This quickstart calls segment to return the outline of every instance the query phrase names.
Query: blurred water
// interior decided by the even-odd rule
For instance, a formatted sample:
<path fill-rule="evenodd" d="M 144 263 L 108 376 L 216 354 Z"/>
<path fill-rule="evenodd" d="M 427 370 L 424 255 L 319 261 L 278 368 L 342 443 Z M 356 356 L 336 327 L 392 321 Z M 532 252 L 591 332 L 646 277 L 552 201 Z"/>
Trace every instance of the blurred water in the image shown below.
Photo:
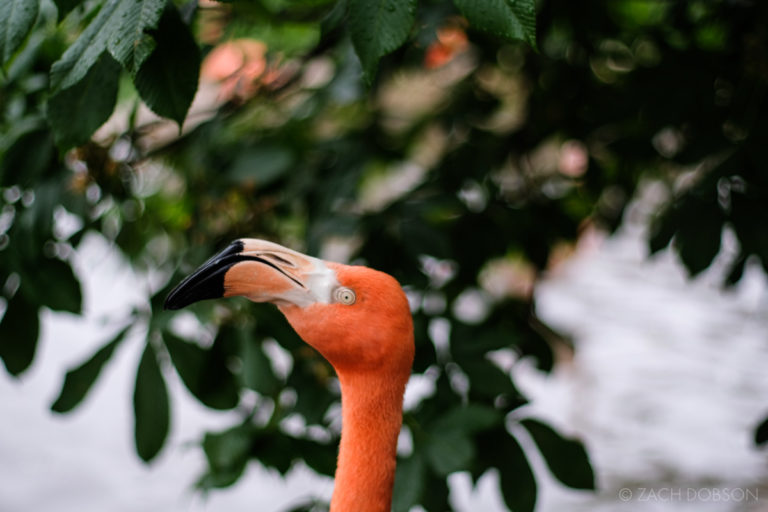
<path fill-rule="evenodd" d="M 720 285 L 724 266 L 734 243 L 726 232 L 722 254 L 705 274 L 691 281 L 673 253 L 666 251 L 649 260 L 642 225 L 629 223 L 616 236 L 599 243 L 599 248 L 582 251 L 537 288 L 538 310 L 542 318 L 556 328 L 575 337 L 576 350 L 572 363 L 562 365 L 550 376 L 541 375 L 528 364 L 516 367 L 517 381 L 533 400 L 533 413 L 584 439 L 596 470 L 600 492 L 596 495 L 568 492 L 551 480 L 542 496 L 539 510 L 727 511 L 768 510 L 768 452 L 753 447 L 753 429 L 768 413 L 768 296 L 765 275 L 754 265 L 735 290 L 724 291 Z"/>
<path fill-rule="evenodd" d="M 750 272 L 736 291 L 724 292 L 717 286 L 721 265 L 691 282 L 670 252 L 650 260 L 646 260 L 641 228 L 629 225 L 614 237 L 583 249 L 537 288 L 539 315 L 558 329 L 573 334 L 577 348 L 573 360 L 546 377 L 525 360 L 514 367 L 515 378 L 533 401 L 527 413 L 549 420 L 563 432 L 584 438 L 595 467 L 600 491 L 596 494 L 568 490 L 555 481 L 534 451 L 530 455 L 541 484 L 538 510 L 728 511 L 767 510 L 768 495 L 766 454 L 751 447 L 752 428 L 768 411 L 768 287 L 760 271 Z M 205 501 L 189 489 L 204 465 L 201 451 L 188 443 L 198 440 L 206 429 L 222 428 L 234 422 L 230 415 L 209 412 L 190 398 L 176 379 L 168 379 L 173 401 L 173 420 L 170 441 L 157 461 L 145 467 L 133 453 L 131 397 L 135 368 L 142 346 L 141 336 L 126 341 L 85 403 L 71 415 L 55 416 L 47 410 L 57 393 L 66 369 L 88 357 L 116 329 L 131 306 L 141 302 L 143 279 L 131 274 L 100 238 L 92 237 L 77 256 L 78 274 L 85 278 L 86 318 L 46 313 L 38 357 L 33 368 L 18 381 L 0 373 L 0 512 L 91 511 L 276 511 L 313 494 L 330 496 L 331 482 L 299 467 L 285 480 L 253 463 L 242 481 L 232 489 L 214 493 Z M 452 502 L 460 511 L 502 510 L 494 474 L 482 478 L 477 490 L 471 490 L 467 475 L 452 475 Z"/>

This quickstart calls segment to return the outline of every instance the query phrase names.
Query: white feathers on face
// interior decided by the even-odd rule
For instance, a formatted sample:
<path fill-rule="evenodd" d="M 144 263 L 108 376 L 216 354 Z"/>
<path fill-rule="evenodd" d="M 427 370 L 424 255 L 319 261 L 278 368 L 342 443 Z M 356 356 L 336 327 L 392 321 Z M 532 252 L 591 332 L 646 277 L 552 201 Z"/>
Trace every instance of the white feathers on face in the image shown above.
<path fill-rule="evenodd" d="M 338 303 L 349 305 L 356 303 L 356 296 L 354 290 L 341 286 L 333 265 L 327 265 L 325 261 L 297 252 L 274 243 L 262 240 L 244 238 L 238 241 L 243 244 L 244 248 L 241 254 L 257 258 L 273 268 L 280 273 L 290 282 L 290 287 L 277 291 L 274 295 L 267 296 L 262 293 L 247 297 L 256 302 L 263 302 L 267 301 L 282 305 L 293 305 L 303 308 L 318 303 L 323 304 Z"/>
<path fill-rule="evenodd" d="M 334 290 L 333 295 L 335 301 L 339 303 L 347 305 L 351 305 L 355 303 L 356 299 L 356 294 L 352 289 L 344 287 L 339 287 Z"/>

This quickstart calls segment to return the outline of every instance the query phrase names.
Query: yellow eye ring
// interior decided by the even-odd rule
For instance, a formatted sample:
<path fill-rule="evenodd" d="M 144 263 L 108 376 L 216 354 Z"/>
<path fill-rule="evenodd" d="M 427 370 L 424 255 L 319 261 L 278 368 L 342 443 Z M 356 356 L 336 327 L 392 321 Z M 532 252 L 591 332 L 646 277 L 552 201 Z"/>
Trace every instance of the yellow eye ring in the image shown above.
<path fill-rule="evenodd" d="M 344 287 L 339 287 L 334 292 L 334 298 L 336 302 L 347 305 L 353 305 L 356 301 L 356 295 L 354 291 L 348 288 Z"/>

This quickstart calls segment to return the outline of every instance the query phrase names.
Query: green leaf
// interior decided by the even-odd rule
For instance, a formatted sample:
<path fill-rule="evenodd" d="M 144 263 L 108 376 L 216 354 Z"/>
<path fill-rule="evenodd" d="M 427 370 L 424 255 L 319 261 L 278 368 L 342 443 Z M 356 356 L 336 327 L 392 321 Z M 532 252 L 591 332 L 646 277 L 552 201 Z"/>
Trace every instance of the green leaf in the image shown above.
<path fill-rule="evenodd" d="M 27 301 L 21 293 L 17 293 L 8 303 L 6 310 L 0 324 L 0 356 L 8 372 L 16 377 L 29 367 L 34 358 L 39 334 L 39 320 L 37 306 Z"/>
<path fill-rule="evenodd" d="M 80 314 L 82 307 L 82 295 L 79 281 L 74 274 L 71 267 L 65 262 L 56 258 L 48 259 L 44 258 L 36 262 L 34 269 L 27 269 L 22 276 L 22 283 L 20 291 L 30 300 L 53 310 Z"/>
<path fill-rule="evenodd" d="M 338 29 L 343 24 L 348 8 L 349 0 L 339 0 L 335 2 L 334 6 L 323 19 L 320 24 L 321 36 L 323 38 L 327 37 L 332 32 Z"/>
<path fill-rule="evenodd" d="M 66 375 L 63 385 L 58 397 L 52 405 L 50 410 L 60 413 L 68 412 L 77 406 L 85 397 L 98 377 L 104 365 L 111 357 L 118 346 L 133 325 L 129 325 L 123 329 L 106 344 L 102 347 L 88 360 L 76 368 L 69 370 Z"/>
<path fill-rule="evenodd" d="M 25 235 L 29 236 L 29 240 L 24 240 L 25 260 L 22 264 L 29 268 L 33 265 L 32 272 L 36 280 L 43 281 L 43 286 L 49 285 L 39 274 L 39 265 L 47 258 L 41 257 L 40 250 L 44 243 L 53 237 L 53 219 L 55 208 L 59 204 L 62 193 L 62 181 L 53 179 L 35 184 L 34 191 L 35 196 L 32 205 L 24 210 L 19 217 L 19 227 L 26 231 Z"/>
<path fill-rule="evenodd" d="M 456 322 L 452 328 L 450 336 L 450 343 L 451 353 L 456 361 L 474 359 L 484 356 L 488 352 L 498 349 L 512 347 L 520 343 L 521 337 L 513 326 L 499 325 L 492 316 L 483 325 L 472 326 Z M 507 313 L 503 307 L 498 309 Z M 508 313 L 507 316 L 513 316 Z"/>
<path fill-rule="evenodd" d="M 325 364 L 318 361 L 314 363 L 303 360 L 300 355 L 295 361 L 294 369 L 288 377 L 286 385 L 291 387 L 297 391 L 297 399 L 293 409 L 304 418 L 308 425 L 321 424 L 328 409 L 337 398 L 329 392 L 326 377 L 322 377 L 313 372 L 313 368 Z"/>
<path fill-rule="evenodd" d="M 7 186 L 18 185 L 23 188 L 30 188 L 37 184 L 40 178 L 53 166 L 57 164 L 57 154 L 51 131 L 46 127 L 36 127 L 19 135 L 6 151 L 0 161 L 0 186 Z"/>
<path fill-rule="evenodd" d="M 537 445 L 553 475 L 565 485 L 577 489 L 587 489 L 591 490 L 595 488 L 594 475 L 588 456 L 581 442 L 571 439 L 566 439 L 561 436 L 549 426 L 536 420 L 526 419 L 520 422 L 530 433 Z"/>
<path fill-rule="evenodd" d="M 511 41 L 522 40 L 536 48 L 536 17 L 534 0 L 454 0 L 455 5 L 467 19 L 472 27 L 482 30 Z"/>
<path fill-rule="evenodd" d="M 39 0 L 0 0 L 0 34 L 0 64 L 4 64 L 9 61 L 18 48 L 21 46 L 25 38 L 32 28 L 37 17 L 39 9 Z"/>
<path fill-rule="evenodd" d="M 414 505 L 418 504 L 422 495 L 424 488 L 424 481 L 426 474 L 426 466 L 422 456 L 418 452 L 414 452 L 409 458 L 399 460 L 397 466 L 394 485 L 392 508 L 393 512 L 408 512 Z"/>
<path fill-rule="evenodd" d="M 294 450 L 304 463 L 319 474 L 333 476 L 336 468 L 337 458 L 337 446 L 334 442 L 326 444 L 306 439 L 292 439 Z"/>
<path fill-rule="evenodd" d="M 188 27 L 182 20 L 176 8 L 170 4 L 164 11 L 157 30 L 152 32 L 158 46 L 144 62 L 134 77 L 134 84 L 144 102 L 158 115 L 172 119 L 181 126 L 197 90 L 200 65 L 200 50 Z"/>
<path fill-rule="evenodd" d="M 723 284 L 727 287 L 736 285 L 741 279 L 743 277 L 746 265 L 747 259 L 742 252 L 737 259 L 730 264 L 730 268 Z"/>
<path fill-rule="evenodd" d="M 0 19 L 0 64 L 4 64 L 10 60 L 13 55 L 20 47 L 27 35 L 34 25 L 40 5 L 39 0 L 0 0 L 0 12 L 4 13 Z"/>
<path fill-rule="evenodd" d="M 426 452 L 427 458 L 434 471 L 439 475 L 444 476 L 454 472 L 468 469 L 471 462 L 475 455 L 475 451 L 474 446 L 469 438 L 459 432 L 453 431 L 444 432 L 438 431 L 433 431 L 430 436 L 426 445 Z"/>
<path fill-rule="evenodd" d="M 754 437 L 755 444 L 759 446 L 764 445 L 768 440 L 768 417 L 766 417 L 755 430 Z"/>
<path fill-rule="evenodd" d="M 422 313 L 417 313 L 413 315 L 413 319 L 415 342 L 415 353 L 413 367 L 413 373 L 423 373 L 431 366 L 435 364 L 437 357 L 434 345 L 429 336 L 430 317 Z"/>
<path fill-rule="evenodd" d="M 525 454 L 516 439 L 509 434 L 503 426 L 494 431 L 478 437 L 478 460 L 482 460 L 485 464 L 497 468 L 500 480 L 500 486 L 503 498 L 508 508 L 515 512 L 533 512 L 536 503 L 537 487 L 535 479 Z"/>
<path fill-rule="evenodd" d="M 198 486 L 205 489 L 214 487 L 219 488 L 227 487 L 237 481 L 242 474 L 247 463 L 252 445 L 251 429 L 244 425 L 240 425 L 222 432 L 214 433 L 209 432 L 205 434 L 202 445 L 209 466 L 208 473 L 198 482 Z"/>
<path fill-rule="evenodd" d="M 348 22 L 352 40 L 355 50 L 362 64 L 364 79 L 370 84 L 374 78 L 380 58 L 397 49 L 405 42 L 409 34 L 415 18 L 416 0 L 350 0 Z"/>
<path fill-rule="evenodd" d="M 517 391 L 510 377 L 492 362 L 486 359 L 462 360 L 460 365 L 467 375 L 470 382 L 470 392 L 484 396 L 494 398 L 501 394 L 507 394 L 513 397 L 517 395 Z"/>
<path fill-rule="evenodd" d="M 101 8 L 99 12 L 78 38 L 51 67 L 50 78 L 50 88 L 54 93 L 73 86 L 85 77 L 91 67 L 96 63 L 107 48 L 109 39 L 114 33 L 131 1 L 132 0 L 108 0 Z"/>
<path fill-rule="evenodd" d="M 81 81 L 106 51 L 133 74 L 151 53 L 153 44 L 146 35 L 145 31 L 155 28 L 165 5 L 161 0 L 108 0 L 97 15 L 80 36 L 51 68 L 51 89 L 55 92 L 71 87 Z"/>
<path fill-rule="evenodd" d="M 120 75 L 120 65 L 105 51 L 88 71 L 82 79 L 66 89 L 60 89 L 49 98 L 47 108 L 47 117 L 53 130 L 58 146 L 63 149 L 84 144 L 91 136 L 112 114 L 116 102 Z"/>
<path fill-rule="evenodd" d="M 687 218 L 680 224 L 674 240 L 674 245 L 690 275 L 694 276 L 708 268 L 720 250 L 723 225 L 725 219 L 717 204 L 702 204 Z"/>
<path fill-rule="evenodd" d="M 438 418 L 431 427 L 431 430 L 443 432 L 455 431 L 470 434 L 474 434 L 501 424 L 503 417 L 500 412 L 492 407 L 487 406 L 476 403 L 471 403 L 467 405 L 455 407 Z"/>
<path fill-rule="evenodd" d="M 667 208 L 664 212 L 652 221 L 651 226 L 651 231 L 648 244 L 650 252 L 653 255 L 667 247 L 672 240 L 677 226 L 673 208 Z"/>
<path fill-rule="evenodd" d="M 76 7 L 81 4 L 83 0 L 54 0 L 58 11 L 58 22 L 62 21 L 66 15 Z"/>
<path fill-rule="evenodd" d="M 748 185 L 746 192 L 731 192 L 731 210 L 728 220 L 731 228 L 735 230 L 741 249 L 739 258 L 733 264 L 733 269 L 727 279 L 729 283 L 739 280 L 744 271 L 738 267 L 745 265 L 744 260 L 752 254 L 756 255 L 761 261 L 764 270 L 768 273 L 768 233 L 760 222 L 755 222 L 755 219 L 763 219 L 768 218 L 768 195 L 765 191 L 765 186 L 760 192 L 761 186 L 755 182 L 755 185 Z M 742 261 L 741 265 L 736 264 L 740 260 Z"/>
<path fill-rule="evenodd" d="M 499 446 L 499 456 L 503 459 L 503 463 L 498 465 L 502 495 L 505 502 L 510 509 L 516 512 L 533 512 L 536 504 L 537 485 L 533 473 L 522 449 L 514 438 L 507 435 Z"/>
<path fill-rule="evenodd" d="M 231 470 L 218 472 L 208 471 L 196 482 L 196 487 L 203 490 L 207 490 L 215 488 L 225 488 L 234 484 L 241 476 L 246 466 L 246 462 L 244 462 L 239 466 L 235 467 Z"/>
<path fill-rule="evenodd" d="M 138 367 L 133 398 L 135 423 L 134 428 L 136 450 L 138 455 L 147 463 L 156 456 L 165 442 L 169 429 L 170 417 L 168 392 L 152 344 L 147 342 Z"/>
<path fill-rule="evenodd" d="M 305 500 L 293 506 L 294 507 L 285 511 L 286 512 L 329 512 L 329 502 L 321 499 L 315 498 L 306 498 Z"/>
<path fill-rule="evenodd" d="M 127 4 L 119 24 L 114 27 L 114 34 L 108 40 L 107 48 L 112 56 L 126 68 L 131 74 L 135 74 L 147 57 L 151 54 L 155 47 L 155 40 L 146 32 L 156 28 L 166 5 L 166 0 L 122 0 Z"/>
<path fill-rule="evenodd" d="M 708 268 L 720 250 L 723 227 L 727 219 L 731 221 L 744 247 L 750 244 L 745 244 L 739 228 L 738 214 L 740 193 L 736 192 L 731 194 L 731 211 L 728 219 L 718 197 L 721 179 L 733 168 L 739 168 L 742 164 L 738 156 L 732 155 L 700 180 L 680 197 L 675 199 L 653 223 L 649 245 L 651 252 L 654 253 L 666 247 L 671 241 L 692 278 Z M 748 226 L 753 224 L 754 214 L 749 214 Z"/>
<path fill-rule="evenodd" d="M 443 512 L 452 510 L 452 506 L 449 502 L 449 497 L 450 491 L 448 487 L 448 479 L 428 472 L 424 482 L 424 488 L 429 490 L 421 494 L 420 504 L 426 512 Z"/>
<path fill-rule="evenodd" d="M 239 396 L 238 389 L 234 376 L 227 366 L 228 355 L 224 349 L 224 342 L 219 336 L 211 348 L 206 350 L 194 343 L 185 341 L 169 333 L 165 333 L 163 338 L 174 365 L 188 390 L 205 405 L 214 409 L 224 410 L 233 408 L 239 403 Z"/>
<path fill-rule="evenodd" d="M 281 389 L 281 383 L 274 373 L 271 363 L 269 359 L 264 352 L 260 342 L 252 336 L 246 336 L 241 339 L 242 345 L 242 358 L 243 362 L 242 375 L 243 384 L 247 387 L 265 396 L 275 396 Z"/>
<path fill-rule="evenodd" d="M 285 475 L 291 467 L 294 460 L 293 443 L 293 439 L 286 434 L 278 430 L 271 430 L 269 431 L 263 431 L 256 441 L 253 448 L 252 453 L 264 467 L 276 469 L 281 475 Z"/>

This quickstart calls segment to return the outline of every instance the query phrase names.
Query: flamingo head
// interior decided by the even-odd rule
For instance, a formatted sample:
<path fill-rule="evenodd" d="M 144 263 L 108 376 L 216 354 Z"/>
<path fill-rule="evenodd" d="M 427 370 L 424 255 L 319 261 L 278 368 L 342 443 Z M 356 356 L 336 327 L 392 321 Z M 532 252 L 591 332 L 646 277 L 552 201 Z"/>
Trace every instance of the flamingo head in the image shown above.
<path fill-rule="evenodd" d="M 385 273 L 361 266 L 353 266 L 330 262 L 302 254 L 271 242 L 254 239 L 239 239 L 207 261 L 172 290 L 165 301 L 165 309 L 176 310 L 201 300 L 225 297 L 242 296 L 256 302 L 268 302 L 276 305 L 302 339 L 316 349 L 340 372 L 409 373 L 414 352 L 412 319 L 405 294 L 396 280 Z"/>

